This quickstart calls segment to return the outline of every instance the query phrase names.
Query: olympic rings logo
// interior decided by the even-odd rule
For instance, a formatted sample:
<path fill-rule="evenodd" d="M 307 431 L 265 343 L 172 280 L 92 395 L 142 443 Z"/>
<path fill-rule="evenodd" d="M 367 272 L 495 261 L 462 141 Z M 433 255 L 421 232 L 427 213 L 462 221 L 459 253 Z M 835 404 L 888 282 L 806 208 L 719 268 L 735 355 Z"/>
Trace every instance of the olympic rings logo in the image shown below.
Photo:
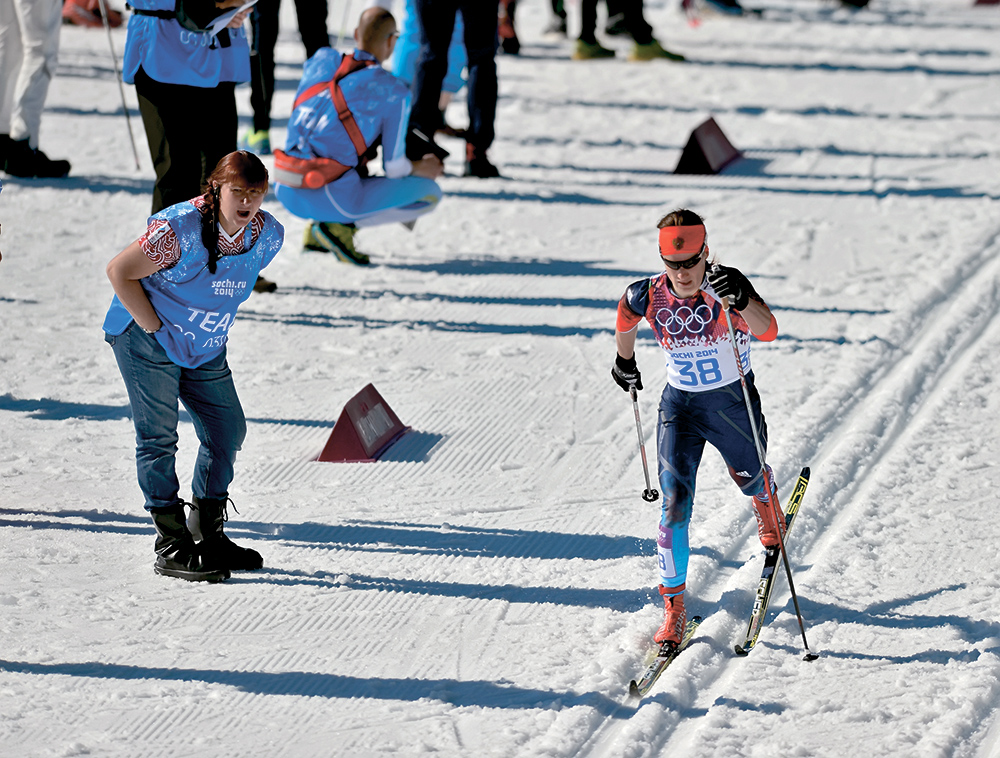
<path fill-rule="evenodd" d="M 663 308 L 656 313 L 656 320 L 670 335 L 675 336 L 680 334 L 686 330 L 697 333 L 703 331 L 704 327 L 714 321 L 714 315 L 711 307 L 704 303 L 693 309 L 687 305 L 674 310 Z M 697 328 L 690 328 L 695 324 Z"/>

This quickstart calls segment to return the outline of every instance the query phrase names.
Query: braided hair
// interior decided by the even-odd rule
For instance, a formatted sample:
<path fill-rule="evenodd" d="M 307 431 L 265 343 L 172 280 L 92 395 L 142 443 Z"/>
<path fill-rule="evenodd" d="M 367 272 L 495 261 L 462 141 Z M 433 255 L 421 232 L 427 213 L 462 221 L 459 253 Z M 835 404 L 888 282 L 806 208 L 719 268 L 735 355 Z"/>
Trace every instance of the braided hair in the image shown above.
<path fill-rule="evenodd" d="M 239 184 L 249 189 L 261 189 L 266 192 L 269 177 L 267 169 L 256 155 L 243 149 L 228 154 L 221 159 L 207 180 L 203 195 L 204 203 L 201 209 L 201 231 L 202 241 L 209 254 L 208 266 L 209 272 L 215 275 L 220 254 L 218 245 L 221 197 L 221 189 L 224 184 Z"/>
<path fill-rule="evenodd" d="M 210 273 L 215 274 L 217 269 L 217 263 L 219 256 L 218 242 L 219 208 L 221 192 L 221 185 L 209 186 L 205 194 L 206 204 L 201 210 L 201 231 L 202 241 L 209 254 L 208 265 Z"/>

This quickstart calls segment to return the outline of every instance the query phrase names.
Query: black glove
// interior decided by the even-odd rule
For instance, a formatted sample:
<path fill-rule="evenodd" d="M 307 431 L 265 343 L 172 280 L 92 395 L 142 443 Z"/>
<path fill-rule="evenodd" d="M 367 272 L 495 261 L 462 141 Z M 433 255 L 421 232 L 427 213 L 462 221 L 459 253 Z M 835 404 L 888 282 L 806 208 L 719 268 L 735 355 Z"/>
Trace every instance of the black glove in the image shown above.
<path fill-rule="evenodd" d="M 751 293 L 755 292 L 749 280 L 738 269 L 717 264 L 708 268 L 707 275 L 710 283 L 720 298 L 725 297 L 732 297 L 732 307 L 741 312 L 747 307 Z"/>
<path fill-rule="evenodd" d="M 624 391 L 629 392 L 632 386 L 637 390 L 642 390 L 643 386 L 641 380 L 641 376 L 636 363 L 634 356 L 628 359 L 624 359 L 618 354 L 614 366 L 611 372 L 615 381 Z"/>

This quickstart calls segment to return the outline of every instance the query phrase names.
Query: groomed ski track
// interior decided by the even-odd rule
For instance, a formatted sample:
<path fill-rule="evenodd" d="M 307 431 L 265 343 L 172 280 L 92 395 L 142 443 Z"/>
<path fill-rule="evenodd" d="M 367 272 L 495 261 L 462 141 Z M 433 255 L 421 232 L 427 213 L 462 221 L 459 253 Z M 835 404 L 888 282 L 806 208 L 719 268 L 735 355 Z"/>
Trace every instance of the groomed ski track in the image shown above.
<path fill-rule="evenodd" d="M 850 551 L 853 538 L 865 531 L 867 523 L 893 510 L 895 486 L 918 438 L 934 434 L 965 390 L 972 367 L 1000 369 L 1000 244 L 995 236 L 956 270 L 947 288 L 933 293 L 904 319 L 910 340 L 897 346 L 885 341 L 881 360 L 842 397 L 837 408 L 815 424 L 814 437 L 793 442 L 789 458 L 813 464 L 813 478 L 789 548 L 808 631 L 811 609 L 819 608 L 819 598 L 809 596 L 809 568 L 837 561 L 836 553 Z M 637 755 L 701 754 L 697 735 L 712 706 L 733 702 L 732 693 L 743 692 L 752 699 L 755 676 L 766 676 L 779 657 L 782 676 L 794 676 L 790 669 L 801 666 L 800 678 L 823 677 L 829 659 L 844 656 L 844 650 L 823 652 L 824 636 L 821 627 L 808 634 L 811 649 L 824 656 L 816 663 L 801 662 L 802 642 L 785 581 L 778 585 L 784 590 L 785 608 L 777 587 L 768 616 L 773 619 L 779 610 L 783 618 L 765 627 L 758 647 L 746 658 L 736 657 L 727 641 L 741 639 L 756 571 L 720 568 L 698 582 L 689 582 L 689 596 L 706 601 L 693 607 L 708 616 L 698 631 L 704 645 L 692 643 L 652 692 L 648 716 L 642 704 L 634 717 L 624 705 L 590 739 L 579 755 L 615 755 L 622 744 L 643 746 Z M 745 542 L 735 543 L 720 565 L 757 548 L 755 534 Z M 768 733 L 769 746 L 780 752 L 782 736 Z M 960 547 L 943 539 L 938 549 L 945 553 Z M 851 598 L 833 598 L 828 601 L 852 606 Z M 950 747 L 959 752 L 965 736 Z M 995 660 L 992 668 L 1000 678 L 1000 665 Z M 719 598 L 719 607 L 712 609 L 711 598 Z"/>
<path fill-rule="evenodd" d="M 134 236 L 148 209 L 150 182 L 107 136 L 122 130 L 104 32 L 67 27 L 45 117 L 45 147 L 84 143 L 67 183 L 3 181 L 0 279 L 0 552 L 4 581 L 0 591 L 0 754 L 26 756 L 319 758 L 356 755 L 547 756 L 989 756 L 1000 729 L 995 503 L 1000 449 L 1000 229 L 996 217 L 1000 132 L 996 87 L 1000 19 L 987 8 L 904 0 L 853 13 L 811 0 L 775 1 L 760 19 L 709 19 L 692 31 L 667 0 L 646 0 L 647 15 L 667 46 L 689 55 L 685 65 L 570 62 L 568 44 L 541 39 L 548 3 L 519 4 L 524 56 L 500 58 L 501 96 L 495 159 L 509 178 L 479 183 L 446 176 L 442 206 L 414 229 L 364 229 L 358 237 L 376 265 L 360 270 L 297 251 L 302 222 L 266 201 L 287 228 L 287 247 L 266 273 L 280 289 L 245 303 L 228 354 L 251 428 L 239 461 L 230 534 L 264 553 L 267 568 L 210 588 L 163 580 L 150 570 L 153 533 L 134 486 L 133 435 L 123 388 L 98 330 L 110 295 L 102 267 Z M 802 464 L 813 474 L 789 549 L 815 663 L 805 663 L 785 580 L 779 579 L 759 644 L 746 659 L 731 652 L 745 627 L 762 558 L 752 514 L 712 450 L 705 453 L 695 507 L 687 610 L 706 617 L 693 642 L 636 708 L 625 702 L 660 617 L 654 542 L 658 505 L 644 503 L 631 403 L 610 379 L 615 304 L 626 284 L 656 270 L 651 231 L 662 212 L 683 204 L 707 216 L 713 253 L 746 272 L 775 309 L 782 336 L 753 350 L 782 500 Z M 318 464 L 314 460 L 347 398 L 371 381 L 412 430 L 377 464 Z M 711 113 L 746 157 L 719 176 L 680 177 L 670 174 L 689 131 Z M 637 352 L 646 385 L 639 400 L 650 461 L 663 360 L 643 325 Z M 292 2 L 283 4 L 275 114 L 287 112 L 300 68 Z M 184 419 L 178 469 L 183 483 L 194 459 L 193 430 Z M 332 26 L 345 10 L 331 2 Z"/>

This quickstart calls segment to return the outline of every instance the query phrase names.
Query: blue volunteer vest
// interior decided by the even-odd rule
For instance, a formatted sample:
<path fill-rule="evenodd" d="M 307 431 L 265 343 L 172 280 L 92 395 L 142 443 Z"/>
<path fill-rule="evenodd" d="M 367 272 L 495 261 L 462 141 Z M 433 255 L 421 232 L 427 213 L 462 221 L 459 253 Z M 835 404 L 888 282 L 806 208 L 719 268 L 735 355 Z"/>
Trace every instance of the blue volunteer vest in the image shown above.
<path fill-rule="evenodd" d="M 268 213 L 260 210 L 266 221 L 257 242 L 250 248 L 251 228 L 249 223 L 243 232 L 246 251 L 242 254 L 219 257 L 215 275 L 208 270 L 209 254 L 201 240 L 201 214 L 190 200 L 170 207 L 154 215 L 149 220 L 166 219 L 178 237 L 182 259 L 174 266 L 155 273 L 139 281 L 164 326 L 154 336 L 173 362 L 185 368 L 196 368 L 219 354 L 224 348 L 239 305 L 249 297 L 260 271 L 270 263 L 282 246 L 284 231 L 282 225 Z M 116 295 L 107 313 L 103 328 L 109 335 L 120 335 L 134 321 Z"/>
<path fill-rule="evenodd" d="M 213 88 L 224 82 L 244 83 L 250 81 L 249 46 L 245 29 L 228 29 L 230 45 L 223 48 L 212 34 L 187 30 L 175 19 L 165 19 L 134 13 L 129 17 L 123 64 L 123 78 L 126 83 L 134 83 L 134 77 L 140 66 L 151 79 L 161 83 Z M 175 0 L 130 0 L 129 4 L 142 11 L 172 11 L 175 7 Z"/>

